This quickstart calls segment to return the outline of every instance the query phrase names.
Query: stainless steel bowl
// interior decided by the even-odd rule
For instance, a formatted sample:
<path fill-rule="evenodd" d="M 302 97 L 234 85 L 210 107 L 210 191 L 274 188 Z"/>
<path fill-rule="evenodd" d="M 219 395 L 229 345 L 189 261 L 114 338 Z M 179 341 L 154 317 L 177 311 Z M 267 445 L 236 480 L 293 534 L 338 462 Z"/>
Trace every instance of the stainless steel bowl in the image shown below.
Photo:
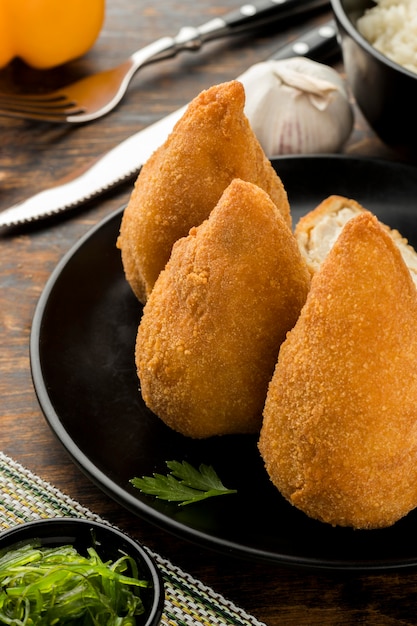
<path fill-rule="evenodd" d="M 339 31 L 347 80 L 362 113 L 376 133 L 387 145 L 408 156 L 417 157 L 417 125 L 416 121 L 417 101 L 417 75 L 392 61 L 374 48 L 357 30 L 356 21 L 367 9 L 375 4 L 371 0 L 330 0 Z"/>

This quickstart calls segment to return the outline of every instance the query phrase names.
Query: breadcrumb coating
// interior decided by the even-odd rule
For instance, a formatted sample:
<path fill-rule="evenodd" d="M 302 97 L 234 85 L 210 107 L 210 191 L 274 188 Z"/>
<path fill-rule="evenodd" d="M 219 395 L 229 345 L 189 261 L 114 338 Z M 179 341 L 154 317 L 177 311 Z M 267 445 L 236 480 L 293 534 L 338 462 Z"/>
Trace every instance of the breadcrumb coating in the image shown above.
<path fill-rule="evenodd" d="M 268 391 L 259 448 L 272 482 L 289 501 L 310 516 L 331 524 L 359 528 L 374 528 L 390 526 L 417 505 L 417 291 L 397 246 L 375 217 L 366 212 L 355 217 L 346 224 L 333 247 L 312 280 L 311 289 L 298 321 L 281 348 L 277 365 Z"/>
<path fill-rule="evenodd" d="M 150 158 L 142 168 L 123 216 L 120 234 L 117 244 L 121 251 L 126 277 L 138 299 L 145 303 L 159 274 L 170 257 L 172 246 L 179 238 L 187 236 L 191 227 L 199 225 L 207 218 L 226 188 L 235 177 L 254 183 L 265 190 L 282 213 L 287 225 L 291 225 L 290 211 L 286 192 L 282 183 L 263 151 L 244 113 L 245 95 L 243 85 L 236 80 L 212 87 L 203 92 L 192 101 L 183 117 L 177 123 L 168 139 Z"/>
<path fill-rule="evenodd" d="M 234 433 L 259 433 L 268 384 L 272 376 L 280 346 L 287 332 L 295 323 L 306 298 L 310 282 L 310 275 L 300 254 L 293 234 L 269 196 L 256 185 L 235 179 L 228 187 L 207 220 L 191 230 L 189 235 L 175 243 L 169 262 L 159 276 L 145 306 L 137 337 L 136 360 L 142 395 L 147 406 L 173 429 L 191 437 L 198 438 Z"/>

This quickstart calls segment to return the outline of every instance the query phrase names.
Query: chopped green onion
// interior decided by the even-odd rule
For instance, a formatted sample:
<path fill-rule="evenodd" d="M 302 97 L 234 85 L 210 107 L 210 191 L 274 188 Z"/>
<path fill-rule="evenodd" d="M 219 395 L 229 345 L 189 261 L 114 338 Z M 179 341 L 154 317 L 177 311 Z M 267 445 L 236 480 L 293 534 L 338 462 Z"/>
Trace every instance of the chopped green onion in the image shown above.
<path fill-rule="evenodd" d="M 88 548 L 88 556 L 83 557 L 70 545 L 49 548 L 40 546 L 39 542 L 33 542 L 2 553 L 0 557 L 0 624 L 15 626 L 52 626 L 56 625 L 101 626 L 135 626 L 137 617 L 145 612 L 139 589 L 150 586 L 148 581 L 138 579 L 137 563 L 129 555 L 123 555 L 115 562 L 103 562 L 94 548 Z"/>

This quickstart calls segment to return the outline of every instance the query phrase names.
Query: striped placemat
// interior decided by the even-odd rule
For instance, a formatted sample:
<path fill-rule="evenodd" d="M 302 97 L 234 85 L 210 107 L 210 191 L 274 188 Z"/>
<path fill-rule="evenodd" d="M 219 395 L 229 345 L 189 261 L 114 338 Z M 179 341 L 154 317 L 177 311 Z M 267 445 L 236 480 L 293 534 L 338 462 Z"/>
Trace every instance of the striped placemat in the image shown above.
<path fill-rule="evenodd" d="M 231 625 L 242 626 L 266 626 L 264 624 L 204 584 L 153 551 L 149 550 L 159 565 L 165 584 L 165 606 L 161 624 L 168 626 L 192 626 L 201 624 L 205 626 Z M 104 520 L 66 495 L 0 451 L 0 530 L 4 531 L 17 524 L 41 518 L 58 517 L 80 517 L 105 522 Z"/>

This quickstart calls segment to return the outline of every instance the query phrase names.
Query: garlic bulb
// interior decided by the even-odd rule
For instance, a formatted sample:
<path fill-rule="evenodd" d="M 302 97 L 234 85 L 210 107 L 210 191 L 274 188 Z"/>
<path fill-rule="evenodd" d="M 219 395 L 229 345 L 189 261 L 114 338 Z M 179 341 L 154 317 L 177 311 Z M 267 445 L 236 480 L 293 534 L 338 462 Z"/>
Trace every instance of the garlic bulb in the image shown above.
<path fill-rule="evenodd" d="M 271 60 L 254 65 L 239 78 L 245 87 L 246 97 L 245 112 L 257 137 L 268 157 L 283 154 L 292 154 L 334 152 L 338 151 L 349 137 L 353 127 L 353 113 L 343 79 L 335 70 L 323 64 L 301 57 L 295 57 L 290 59 L 280 60 Z"/>

